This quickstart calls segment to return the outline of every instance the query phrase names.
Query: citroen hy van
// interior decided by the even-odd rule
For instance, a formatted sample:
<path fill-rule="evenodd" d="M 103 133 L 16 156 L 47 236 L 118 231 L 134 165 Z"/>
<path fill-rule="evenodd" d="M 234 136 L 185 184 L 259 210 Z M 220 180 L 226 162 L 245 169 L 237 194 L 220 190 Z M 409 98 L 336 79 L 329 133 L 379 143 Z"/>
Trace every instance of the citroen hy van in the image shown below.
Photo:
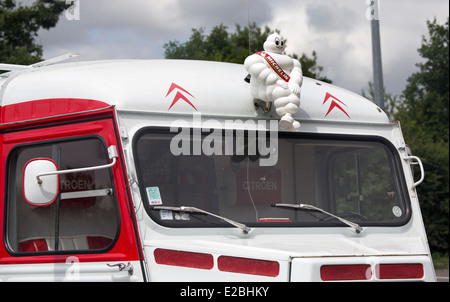
<path fill-rule="evenodd" d="M 416 189 L 425 175 L 420 159 L 412 155 L 402 135 L 400 123 L 391 121 L 377 105 L 347 90 L 309 78 L 303 80 L 300 108 L 294 118 L 302 124 L 300 131 L 284 131 L 278 127 L 279 117 L 270 106 L 252 98 L 243 65 L 211 62 L 174 60 L 120 60 L 32 65 L 27 67 L 1 65 L 10 72 L 0 75 L 0 201 L 0 281 L 262 281 L 287 282 L 310 281 L 436 281 Z M 420 173 L 413 174 L 413 165 Z"/>

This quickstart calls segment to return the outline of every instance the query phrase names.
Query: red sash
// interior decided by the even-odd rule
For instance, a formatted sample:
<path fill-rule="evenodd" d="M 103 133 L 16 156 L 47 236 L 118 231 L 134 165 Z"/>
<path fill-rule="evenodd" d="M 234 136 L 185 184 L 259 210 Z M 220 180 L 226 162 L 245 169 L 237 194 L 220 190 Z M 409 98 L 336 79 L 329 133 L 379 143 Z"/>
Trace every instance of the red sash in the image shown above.
<path fill-rule="evenodd" d="M 271 68 L 278 74 L 280 78 L 289 83 L 290 77 L 277 63 L 268 53 L 261 51 L 263 52 L 260 52 L 254 53 L 260 56 L 266 60 Z"/>

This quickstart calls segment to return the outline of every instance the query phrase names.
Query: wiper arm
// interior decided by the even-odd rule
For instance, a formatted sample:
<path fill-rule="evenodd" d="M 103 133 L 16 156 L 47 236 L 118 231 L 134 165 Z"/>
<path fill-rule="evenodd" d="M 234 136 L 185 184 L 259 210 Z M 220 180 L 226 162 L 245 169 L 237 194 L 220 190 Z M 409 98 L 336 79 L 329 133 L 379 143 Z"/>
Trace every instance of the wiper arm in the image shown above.
<path fill-rule="evenodd" d="M 353 228 L 358 234 L 362 232 L 363 228 L 359 225 L 358 224 L 345 219 L 335 215 L 317 207 L 311 205 L 303 204 L 283 204 L 279 203 L 281 204 L 273 204 L 272 207 L 278 207 L 291 208 L 300 210 L 317 211 L 325 214 L 331 217 L 335 218 L 339 220 L 345 224 Z"/>
<path fill-rule="evenodd" d="M 242 230 L 244 234 L 248 234 L 249 233 L 251 229 L 245 225 L 225 217 L 220 216 L 195 207 L 183 206 L 178 207 L 164 206 L 156 206 L 152 208 L 155 210 L 168 210 L 177 212 L 196 213 L 201 213 L 215 217 L 224 221 Z"/>

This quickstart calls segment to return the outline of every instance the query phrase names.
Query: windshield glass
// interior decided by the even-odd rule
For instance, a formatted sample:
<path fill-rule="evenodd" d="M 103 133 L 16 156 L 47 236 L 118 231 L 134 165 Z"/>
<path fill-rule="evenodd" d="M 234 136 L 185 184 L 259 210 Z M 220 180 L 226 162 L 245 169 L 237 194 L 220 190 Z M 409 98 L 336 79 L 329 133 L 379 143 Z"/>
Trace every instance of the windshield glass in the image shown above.
<path fill-rule="evenodd" d="M 409 218 L 409 204 L 404 196 L 406 191 L 400 167 L 400 159 L 394 155 L 388 143 L 378 138 L 347 136 L 316 136 L 299 133 L 279 133 L 273 146 L 266 142 L 267 147 L 276 148 L 276 155 L 269 165 L 261 165 L 263 156 L 256 149 L 256 153 L 250 153 L 250 138 L 273 140 L 268 134 L 252 136 L 248 133 L 232 132 L 232 138 L 226 138 L 228 131 L 204 132 L 187 131 L 181 140 L 179 134 L 149 128 L 140 131 L 134 139 L 134 153 L 138 175 L 138 182 L 147 212 L 153 220 L 162 225 L 172 227 L 231 227 L 227 223 L 213 216 L 199 213 L 154 209 L 158 206 L 177 207 L 194 207 L 254 227 L 315 227 L 319 226 L 346 227 L 337 219 L 317 211 L 304 211 L 293 208 L 273 206 L 277 204 L 309 204 L 335 215 L 357 223 L 362 226 L 391 226 L 405 224 Z M 220 143 L 210 139 L 213 133 L 217 139 L 220 133 L 225 138 Z M 204 152 L 205 143 L 216 152 Z"/>

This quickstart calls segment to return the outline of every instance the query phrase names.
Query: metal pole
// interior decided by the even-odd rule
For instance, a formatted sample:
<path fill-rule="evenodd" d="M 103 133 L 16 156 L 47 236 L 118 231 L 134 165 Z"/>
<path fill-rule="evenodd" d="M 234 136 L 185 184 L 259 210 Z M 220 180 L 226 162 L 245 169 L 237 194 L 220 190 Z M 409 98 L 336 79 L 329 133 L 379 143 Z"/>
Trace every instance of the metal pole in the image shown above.
<path fill-rule="evenodd" d="M 372 45 L 373 67 L 374 94 L 375 102 L 380 108 L 384 110 L 385 106 L 384 92 L 383 73 L 382 69 L 381 48 L 380 36 L 379 17 L 379 0 L 371 0 L 371 9 L 373 9 L 371 20 Z"/>

